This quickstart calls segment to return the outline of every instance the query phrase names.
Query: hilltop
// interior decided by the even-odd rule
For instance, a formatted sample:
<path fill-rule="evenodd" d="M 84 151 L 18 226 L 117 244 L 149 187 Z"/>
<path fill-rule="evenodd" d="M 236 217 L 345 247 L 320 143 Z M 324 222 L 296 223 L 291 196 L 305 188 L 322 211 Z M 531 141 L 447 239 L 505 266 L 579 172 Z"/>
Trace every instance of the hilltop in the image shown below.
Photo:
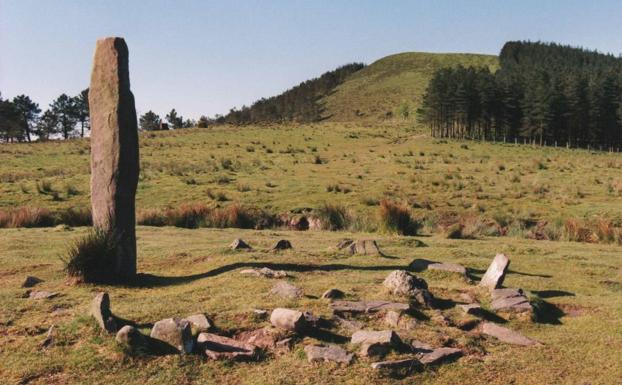
<path fill-rule="evenodd" d="M 376 121 L 403 115 L 406 110 L 409 118 L 413 118 L 415 112 L 420 106 L 423 95 L 430 79 L 439 68 L 462 66 L 488 67 L 492 72 L 498 68 L 498 57 L 493 55 L 454 53 L 437 53 L 409 52 L 387 56 L 352 74 L 328 96 L 321 100 L 325 108 L 324 117 L 333 121 Z"/>

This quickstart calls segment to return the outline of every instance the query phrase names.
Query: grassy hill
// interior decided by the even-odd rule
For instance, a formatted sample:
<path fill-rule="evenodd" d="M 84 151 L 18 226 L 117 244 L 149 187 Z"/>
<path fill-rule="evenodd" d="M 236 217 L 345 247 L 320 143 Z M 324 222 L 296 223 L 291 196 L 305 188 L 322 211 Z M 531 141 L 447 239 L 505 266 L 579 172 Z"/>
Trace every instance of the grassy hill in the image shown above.
<path fill-rule="evenodd" d="M 412 118 L 419 105 L 430 78 L 437 69 L 459 65 L 468 66 L 485 66 L 495 71 L 498 66 L 498 60 L 496 56 L 475 54 L 455 54 L 410 52 L 388 56 L 377 61 L 353 74 L 331 94 L 322 100 L 325 110 L 323 116 L 333 121 L 376 121 L 398 116 L 401 109 L 408 109 Z"/>

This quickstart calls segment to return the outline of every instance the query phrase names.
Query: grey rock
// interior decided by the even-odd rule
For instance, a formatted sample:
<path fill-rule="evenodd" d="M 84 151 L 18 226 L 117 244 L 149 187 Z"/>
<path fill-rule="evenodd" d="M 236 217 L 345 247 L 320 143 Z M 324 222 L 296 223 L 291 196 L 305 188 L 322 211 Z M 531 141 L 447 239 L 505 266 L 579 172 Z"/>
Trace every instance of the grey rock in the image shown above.
<path fill-rule="evenodd" d="M 56 325 L 52 325 L 48 330 L 48 331 L 44 340 L 40 343 L 39 347 L 43 349 L 47 348 L 53 345 L 55 339 L 57 335 L 57 329 Z"/>
<path fill-rule="evenodd" d="M 205 332 L 212 328 L 212 324 L 205 314 L 196 314 L 185 317 L 184 319 L 190 322 L 193 335 L 197 335 L 202 332 Z"/>
<path fill-rule="evenodd" d="M 264 350 L 272 350 L 276 348 L 278 341 L 282 340 L 285 336 L 283 333 L 276 329 L 267 327 L 258 329 L 240 332 L 233 338 L 245 344 L 252 345 Z"/>
<path fill-rule="evenodd" d="M 384 256 L 384 253 L 380 250 L 378 245 L 375 240 L 365 239 L 361 239 L 363 240 L 358 240 L 350 244 L 347 249 L 350 255 L 363 255 L 380 256 Z"/>
<path fill-rule="evenodd" d="M 502 254 L 497 254 L 494 258 L 480 282 L 479 285 L 487 288 L 493 290 L 500 287 L 503 283 L 510 261 L 506 255 Z"/>
<path fill-rule="evenodd" d="M 266 267 L 259 269 L 247 269 L 240 271 L 240 274 L 257 276 L 269 278 L 283 278 L 288 277 L 288 273 L 282 270 L 276 271 Z"/>
<path fill-rule="evenodd" d="M 366 357 L 386 354 L 391 348 L 399 348 L 402 344 L 400 337 L 392 330 L 377 331 L 363 330 L 359 330 L 354 333 L 351 338 L 351 344 L 361 344 L 360 355 Z"/>
<path fill-rule="evenodd" d="M 245 249 L 248 250 L 252 249 L 250 245 L 248 244 L 243 240 L 238 238 L 239 239 L 235 239 L 230 245 L 230 248 L 233 250 L 241 250 Z"/>
<path fill-rule="evenodd" d="M 508 288 L 504 289 L 496 289 L 492 291 L 492 301 L 491 308 L 496 311 L 517 313 L 532 312 L 533 308 L 529 301 L 529 300 L 521 289 Z"/>
<path fill-rule="evenodd" d="M 299 298 L 303 296 L 303 290 L 287 282 L 282 282 L 282 281 L 275 284 L 272 288 L 270 292 L 271 294 L 279 296 L 285 298 L 290 299 L 294 299 Z"/>
<path fill-rule="evenodd" d="M 397 328 L 398 327 L 401 315 L 400 313 L 392 310 L 386 313 L 383 319 L 384 323 L 388 326 L 393 328 Z"/>
<path fill-rule="evenodd" d="M 422 366 L 420 361 L 415 358 L 407 358 L 409 359 L 394 360 L 375 362 L 371 364 L 372 369 L 380 370 L 384 369 L 386 370 L 403 369 L 407 369 L 414 370 L 418 369 Z"/>
<path fill-rule="evenodd" d="M 467 272 L 465 267 L 459 264 L 451 263 L 433 263 L 429 265 L 428 266 L 428 270 L 444 271 L 445 272 L 456 273 L 462 275 L 466 275 Z"/>
<path fill-rule="evenodd" d="M 28 292 L 28 298 L 36 300 L 50 299 L 58 296 L 60 294 L 56 292 L 42 291 L 37 291 L 33 290 Z"/>
<path fill-rule="evenodd" d="M 273 251 L 277 251 L 291 249 L 293 248 L 291 243 L 287 240 L 283 239 L 278 241 L 277 241 L 271 250 Z"/>
<path fill-rule="evenodd" d="M 428 290 L 427 284 L 424 280 L 413 275 L 404 270 L 397 270 L 390 273 L 383 282 L 383 284 L 392 294 L 400 296 L 406 296 L 415 300 L 422 305 L 429 305 L 432 301 L 432 296 Z"/>
<path fill-rule="evenodd" d="M 335 288 L 330 288 L 332 289 L 329 289 L 323 293 L 322 298 L 329 299 L 333 299 L 340 298 L 344 297 L 345 293 L 344 292 L 340 290 Z"/>
<path fill-rule="evenodd" d="M 100 327 L 104 330 L 109 333 L 113 333 L 117 332 L 117 324 L 116 319 L 112 313 L 110 309 L 110 302 L 108 293 L 104 292 L 99 292 L 92 301 L 90 308 L 90 315 L 94 317 Z"/>
<path fill-rule="evenodd" d="M 540 343 L 535 340 L 525 336 L 513 330 L 502 327 L 490 322 L 487 322 L 482 324 L 482 333 L 493 337 L 501 341 L 506 343 L 524 346 L 530 346 L 535 345 Z"/>
<path fill-rule="evenodd" d="M 431 353 L 434 349 L 432 346 L 426 343 L 417 340 L 413 340 L 410 345 L 413 351 L 414 352 L 420 354 L 426 354 Z"/>
<path fill-rule="evenodd" d="M 133 94 L 130 90 L 128 47 L 122 38 L 113 37 L 97 40 L 89 90 L 90 135 L 91 151 L 91 202 L 93 226 L 113 234 L 115 240 L 115 251 L 105 273 L 111 275 L 111 279 L 132 279 L 136 273 L 135 199 L 139 170 L 139 152 L 137 119 Z"/>
<path fill-rule="evenodd" d="M 330 305 L 335 314 L 342 314 L 373 313 L 386 310 L 405 311 L 410 310 L 410 304 L 379 300 L 348 301 L 339 300 L 341 301 L 333 301 Z"/>
<path fill-rule="evenodd" d="M 339 363 L 350 364 L 353 358 L 353 354 L 349 353 L 345 350 L 337 346 L 325 346 L 309 345 L 304 348 L 308 361 L 312 363 L 315 362 L 335 362 Z"/>
<path fill-rule="evenodd" d="M 286 330 L 293 331 L 301 331 L 307 328 L 307 322 L 305 317 L 303 313 L 299 311 L 283 308 L 277 308 L 272 311 L 270 318 L 270 321 L 273 326 L 279 328 Z"/>
<path fill-rule="evenodd" d="M 115 337 L 116 342 L 127 347 L 134 349 L 142 346 L 146 346 L 146 338 L 138 329 L 133 326 L 129 325 L 125 325 L 118 331 Z"/>
<path fill-rule="evenodd" d="M 463 353 L 461 349 L 455 348 L 444 347 L 435 349 L 428 353 L 424 353 L 420 359 L 421 363 L 425 365 L 436 365 L 448 360 L 452 360 L 461 356 Z"/>
<path fill-rule="evenodd" d="M 340 240 L 336 246 L 336 247 L 338 250 L 342 250 L 350 246 L 354 241 L 355 240 L 349 239 L 344 239 Z"/>
<path fill-rule="evenodd" d="M 29 288 L 33 287 L 38 284 L 44 281 L 34 276 L 27 276 L 21 286 L 23 288 Z"/>
<path fill-rule="evenodd" d="M 178 351 L 183 354 L 192 352 L 194 345 L 194 339 L 192 335 L 191 325 L 190 321 L 171 318 L 157 321 L 153 327 L 150 334 L 151 338 L 164 342 Z"/>
<path fill-rule="evenodd" d="M 337 325 L 342 328 L 351 332 L 354 332 L 362 329 L 364 325 L 363 324 L 362 322 L 355 320 L 351 320 L 340 317 L 335 315 L 333 319 Z"/>
<path fill-rule="evenodd" d="M 238 341 L 234 339 L 209 333 L 200 333 L 197 339 L 197 344 L 199 349 L 205 352 L 208 358 L 214 360 L 222 360 L 222 359 L 238 361 L 246 361 L 253 360 L 256 356 L 257 350 L 256 346 Z"/>

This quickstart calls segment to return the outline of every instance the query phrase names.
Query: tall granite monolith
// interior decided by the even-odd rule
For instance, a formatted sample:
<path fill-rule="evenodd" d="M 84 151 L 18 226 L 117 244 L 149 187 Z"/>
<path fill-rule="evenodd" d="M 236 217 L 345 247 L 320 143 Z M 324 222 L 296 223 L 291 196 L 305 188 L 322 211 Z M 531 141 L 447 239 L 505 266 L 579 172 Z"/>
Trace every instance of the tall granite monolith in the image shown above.
<path fill-rule="evenodd" d="M 116 253 L 109 261 L 110 269 L 107 273 L 120 280 L 130 279 L 136 275 L 135 197 L 139 173 L 139 152 L 136 113 L 134 99 L 130 89 L 128 58 L 128 48 L 123 38 L 109 37 L 97 41 L 91 77 L 89 93 L 89 103 L 91 130 L 91 198 L 93 225 L 114 235 L 116 246 Z"/>

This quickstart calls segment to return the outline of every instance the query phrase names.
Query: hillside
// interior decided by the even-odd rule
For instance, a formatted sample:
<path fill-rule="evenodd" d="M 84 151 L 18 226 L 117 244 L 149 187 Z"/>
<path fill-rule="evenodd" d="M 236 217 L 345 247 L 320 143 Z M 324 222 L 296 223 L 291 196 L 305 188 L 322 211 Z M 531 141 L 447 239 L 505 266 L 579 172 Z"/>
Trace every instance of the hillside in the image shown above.
<path fill-rule="evenodd" d="M 385 57 L 354 73 L 330 95 L 321 101 L 325 110 L 323 116 L 333 121 L 358 121 L 363 120 L 376 121 L 400 115 L 400 109 L 407 109 L 409 113 L 409 118 L 413 118 L 415 110 L 420 106 L 422 96 L 432 75 L 440 68 L 456 66 L 460 64 L 464 66 L 487 66 L 492 72 L 498 68 L 498 60 L 496 56 L 475 54 L 445 54 L 410 52 L 397 54 Z"/>

